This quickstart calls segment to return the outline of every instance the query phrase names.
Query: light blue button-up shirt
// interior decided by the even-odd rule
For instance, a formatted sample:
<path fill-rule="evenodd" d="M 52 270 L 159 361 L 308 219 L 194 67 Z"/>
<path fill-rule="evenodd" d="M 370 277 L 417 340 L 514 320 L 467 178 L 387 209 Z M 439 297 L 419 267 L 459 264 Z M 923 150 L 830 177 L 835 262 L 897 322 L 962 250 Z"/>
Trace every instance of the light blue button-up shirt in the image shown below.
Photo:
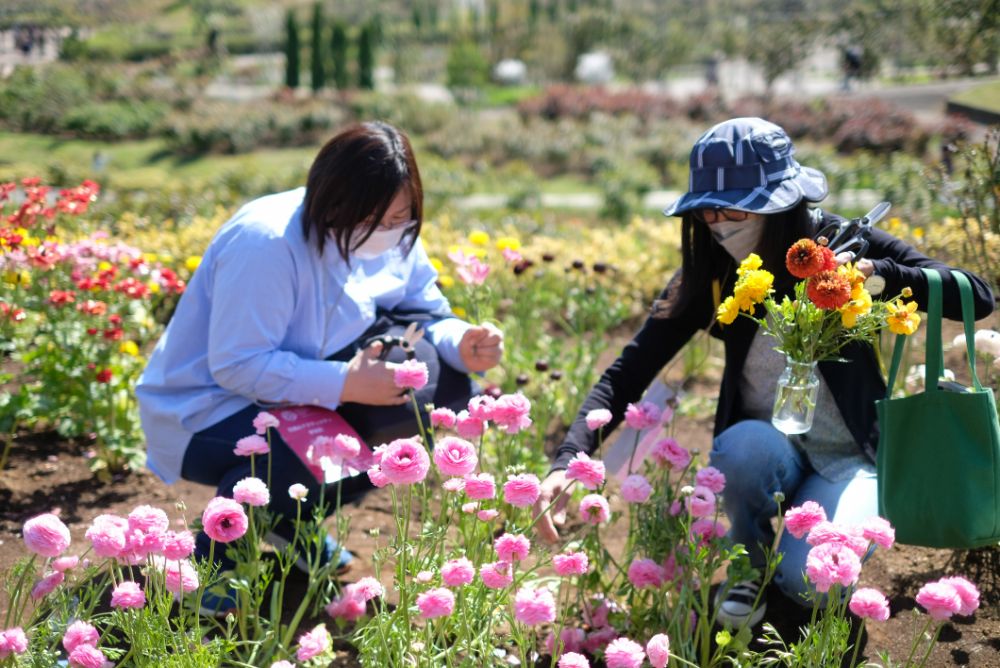
<path fill-rule="evenodd" d="M 397 247 L 369 261 L 353 258 L 349 267 L 331 242 L 321 257 L 314 239 L 306 240 L 300 223 L 304 188 L 259 198 L 240 209 L 215 235 L 150 359 L 136 389 L 147 446 L 147 466 L 169 484 L 180 478 L 183 457 L 192 435 L 255 403 L 338 407 L 347 372 L 347 363 L 325 359 L 358 339 L 375 321 L 377 309 L 448 313 L 448 303 L 436 285 L 437 275 L 419 239 L 407 256 Z M 427 340 L 435 346 L 445 363 L 467 372 L 458 352 L 459 341 L 470 325 L 456 318 L 443 318 L 425 326 Z"/>

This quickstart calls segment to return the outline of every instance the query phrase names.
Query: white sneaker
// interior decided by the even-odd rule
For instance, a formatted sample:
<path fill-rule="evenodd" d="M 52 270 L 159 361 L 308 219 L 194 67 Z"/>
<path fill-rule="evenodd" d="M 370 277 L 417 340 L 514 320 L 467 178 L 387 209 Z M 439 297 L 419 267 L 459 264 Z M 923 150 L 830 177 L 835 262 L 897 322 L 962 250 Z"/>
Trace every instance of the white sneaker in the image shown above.
<path fill-rule="evenodd" d="M 715 599 L 718 623 L 726 627 L 737 628 L 745 625 L 752 627 L 759 623 L 764 616 L 766 609 L 766 602 L 762 596 L 757 608 L 753 607 L 761 587 L 760 581 L 749 580 L 737 583 L 727 590 L 728 582 L 721 585 Z"/>

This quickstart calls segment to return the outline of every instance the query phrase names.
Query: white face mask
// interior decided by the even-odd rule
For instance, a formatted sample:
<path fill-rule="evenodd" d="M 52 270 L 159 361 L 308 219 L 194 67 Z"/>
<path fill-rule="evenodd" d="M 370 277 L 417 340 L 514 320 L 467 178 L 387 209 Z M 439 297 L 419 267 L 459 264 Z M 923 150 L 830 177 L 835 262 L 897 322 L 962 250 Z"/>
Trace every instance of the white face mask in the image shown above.
<path fill-rule="evenodd" d="M 741 261 L 757 249 L 763 235 L 765 218 L 735 222 L 725 220 L 709 225 L 709 230 L 716 241 L 737 261 Z"/>
<path fill-rule="evenodd" d="M 362 243 L 352 250 L 351 254 L 355 257 L 362 260 L 367 260 L 375 258 L 398 245 L 407 230 L 406 226 L 402 226 L 397 228 L 386 230 L 377 229 Z"/>

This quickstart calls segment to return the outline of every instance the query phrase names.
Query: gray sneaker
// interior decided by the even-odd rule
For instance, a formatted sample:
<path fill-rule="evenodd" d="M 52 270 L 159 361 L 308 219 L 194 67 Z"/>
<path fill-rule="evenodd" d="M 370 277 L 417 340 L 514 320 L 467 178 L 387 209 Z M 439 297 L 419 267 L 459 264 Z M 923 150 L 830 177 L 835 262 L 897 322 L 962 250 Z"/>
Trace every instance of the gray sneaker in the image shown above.
<path fill-rule="evenodd" d="M 745 625 L 752 627 L 759 623 L 766 613 L 766 602 L 762 596 L 757 608 L 753 608 L 762 584 L 756 580 L 748 580 L 737 583 L 730 588 L 728 582 L 721 585 L 715 598 L 718 623 L 729 628 L 738 628 Z"/>

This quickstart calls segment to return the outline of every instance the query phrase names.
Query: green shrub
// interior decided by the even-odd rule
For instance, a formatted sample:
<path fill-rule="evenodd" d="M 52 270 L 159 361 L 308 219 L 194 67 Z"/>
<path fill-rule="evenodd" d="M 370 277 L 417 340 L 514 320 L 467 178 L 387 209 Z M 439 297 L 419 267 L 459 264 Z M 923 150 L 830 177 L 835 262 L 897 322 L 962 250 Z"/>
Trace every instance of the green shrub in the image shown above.
<path fill-rule="evenodd" d="M 147 137 L 157 132 L 166 113 L 165 105 L 155 102 L 140 102 L 111 101 L 87 103 L 69 111 L 62 119 L 62 127 L 78 136 L 97 139 L 112 140 Z"/>

